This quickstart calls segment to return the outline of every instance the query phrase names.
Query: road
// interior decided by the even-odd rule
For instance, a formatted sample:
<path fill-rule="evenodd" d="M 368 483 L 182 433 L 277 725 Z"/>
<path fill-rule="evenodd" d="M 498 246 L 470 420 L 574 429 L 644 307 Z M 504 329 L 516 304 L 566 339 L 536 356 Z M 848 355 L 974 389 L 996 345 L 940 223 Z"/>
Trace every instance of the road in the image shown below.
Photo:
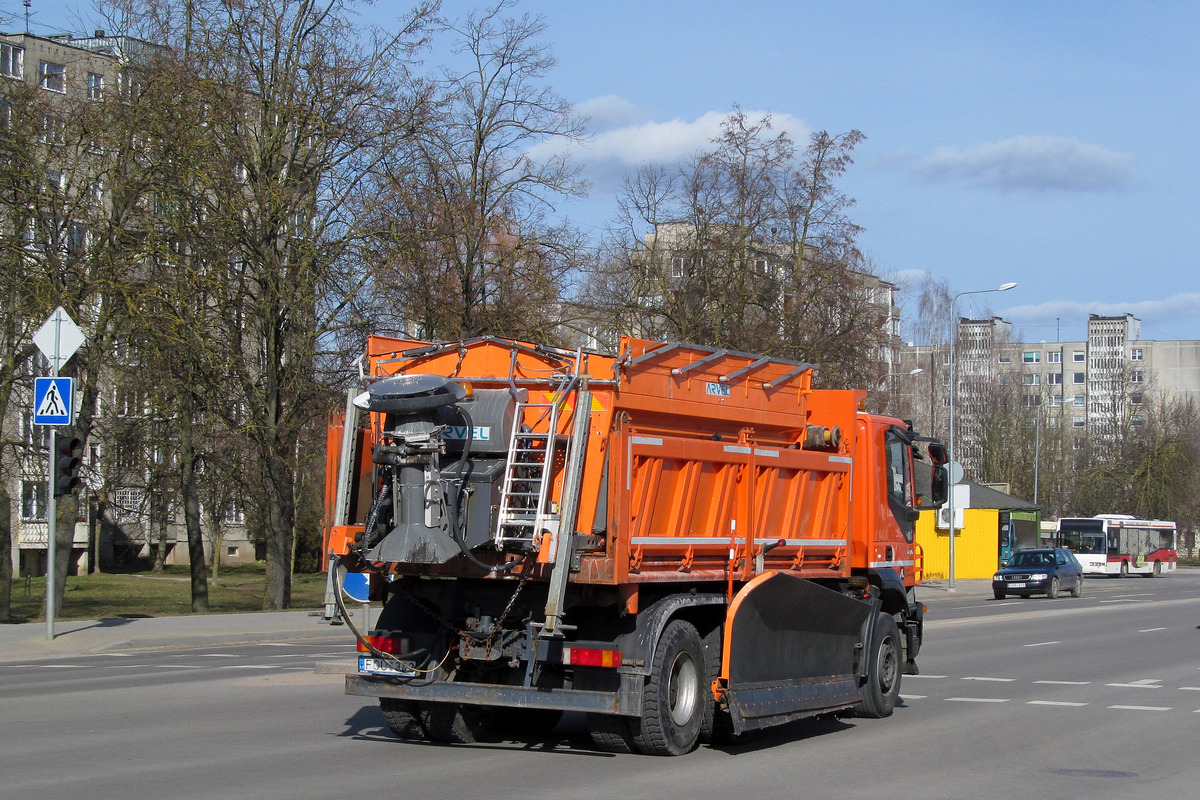
<path fill-rule="evenodd" d="M 278 643 L 28 660 L 0 666 L 0 798 L 288 798 L 381 797 L 394 798 L 840 798 L 1154 798 L 1195 796 L 1200 778 L 1195 752 L 1200 708 L 1200 570 L 1159 579 L 1091 580 L 1082 598 L 1007 600 L 926 591 L 929 619 L 921 675 L 905 677 L 901 707 L 885 720 L 826 719 L 793 724 L 728 748 L 703 748 L 675 760 L 607 754 L 591 749 L 580 719 L 568 716 L 549 740 L 452 747 L 398 742 L 387 733 L 375 703 L 341 694 L 340 676 L 314 673 L 314 662 L 349 663 L 351 644 Z"/>

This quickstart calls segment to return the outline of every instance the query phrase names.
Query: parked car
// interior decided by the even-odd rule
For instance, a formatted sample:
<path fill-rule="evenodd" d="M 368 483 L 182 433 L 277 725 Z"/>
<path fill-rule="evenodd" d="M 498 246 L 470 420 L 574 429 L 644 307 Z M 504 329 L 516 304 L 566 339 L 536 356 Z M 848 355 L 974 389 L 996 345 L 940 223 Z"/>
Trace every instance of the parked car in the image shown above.
<path fill-rule="evenodd" d="M 1034 594 L 1045 594 L 1051 599 L 1057 598 L 1061 591 L 1066 591 L 1079 598 L 1083 589 L 1083 572 L 1081 564 L 1068 549 L 1060 547 L 1044 549 L 1027 549 L 1016 552 L 1004 566 L 993 576 L 993 591 L 996 599 L 1003 599 L 1009 594 L 1016 594 L 1022 597 L 1028 597 Z"/>

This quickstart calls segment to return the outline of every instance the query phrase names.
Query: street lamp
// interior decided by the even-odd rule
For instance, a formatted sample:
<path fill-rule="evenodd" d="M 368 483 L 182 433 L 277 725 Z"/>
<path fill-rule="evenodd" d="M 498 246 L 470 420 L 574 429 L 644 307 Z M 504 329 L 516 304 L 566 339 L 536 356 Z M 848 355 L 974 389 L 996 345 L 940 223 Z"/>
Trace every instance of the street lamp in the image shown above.
<path fill-rule="evenodd" d="M 898 377 L 913 376 L 923 373 L 923 368 L 918 367 L 908 372 L 898 373 L 888 373 L 882 376 L 878 385 L 880 391 L 883 391 L 886 384 L 889 379 Z"/>
<path fill-rule="evenodd" d="M 953 471 L 955 463 L 954 430 L 956 386 L 956 357 L 955 353 L 958 329 L 958 319 L 956 311 L 956 305 L 959 298 L 966 295 L 1008 291 L 1017 286 L 1017 282 L 1007 282 L 994 289 L 971 290 L 960 292 L 954 295 L 951 302 L 952 328 L 950 346 L 950 398 L 948 420 L 949 433 L 947 447 L 948 461 L 947 468 Z M 949 559 L 947 588 L 952 592 L 955 588 L 955 515 L 954 498 L 956 481 L 950 481 L 947 505 L 949 540 Z"/>

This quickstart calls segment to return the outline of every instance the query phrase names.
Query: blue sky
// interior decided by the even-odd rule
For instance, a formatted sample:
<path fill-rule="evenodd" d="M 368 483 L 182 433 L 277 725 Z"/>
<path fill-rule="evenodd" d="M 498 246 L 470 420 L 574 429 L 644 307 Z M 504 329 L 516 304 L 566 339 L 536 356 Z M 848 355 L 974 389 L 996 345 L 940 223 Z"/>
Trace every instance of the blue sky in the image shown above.
<path fill-rule="evenodd" d="M 962 298 L 958 311 L 971 317 L 994 313 L 1010 321 L 1024 341 L 1082 339 L 1088 313 L 1137 315 L 1146 339 L 1200 339 L 1200 4 L 1191 0 L 933 1 L 687 0 L 521 0 L 515 11 L 543 15 L 558 64 L 548 79 L 557 92 L 591 117 L 592 141 L 575 153 L 593 184 L 592 196 L 561 209 L 584 228 L 599 231 L 610 217 L 618 175 L 646 160 L 675 162 L 703 146 L 735 103 L 750 113 L 768 113 L 801 144 L 813 130 L 860 130 L 867 136 L 841 186 L 858 201 L 852 217 L 866 229 L 859 243 L 885 276 L 910 286 L 926 273 L 948 282 L 953 293 L 1019 282 L 1011 292 Z M 31 0 L 42 25 L 73 20 L 43 0 Z M 444 0 L 446 16 L 461 16 L 480 3 Z M 385 19 L 389 9 L 408 6 L 383 0 L 371 17 Z"/>

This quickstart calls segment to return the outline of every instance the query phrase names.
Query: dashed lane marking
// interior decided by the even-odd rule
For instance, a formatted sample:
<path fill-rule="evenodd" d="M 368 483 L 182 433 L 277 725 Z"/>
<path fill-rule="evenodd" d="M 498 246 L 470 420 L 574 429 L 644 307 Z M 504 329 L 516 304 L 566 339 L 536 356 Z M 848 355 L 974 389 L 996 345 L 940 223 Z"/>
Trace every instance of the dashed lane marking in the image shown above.
<path fill-rule="evenodd" d="M 963 697 L 949 697 L 945 699 L 948 702 L 983 703 L 989 703 L 993 704 L 1010 702 L 1010 698 L 985 698 Z"/>
<path fill-rule="evenodd" d="M 1084 702 L 1055 701 L 1037 700 L 1027 701 L 1026 704 L 1031 705 L 1057 706 L 1062 707 L 1080 707 L 1088 705 L 1088 703 Z"/>
<path fill-rule="evenodd" d="M 1061 644 L 1061 641 L 1048 641 L 1044 642 L 1033 643 L 1024 645 L 1022 646 L 1026 647 L 1039 647 L 1044 646 Z"/>
<path fill-rule="evenodd" d="M 961 680 L 987 682 L 1014 682 L 1016 679 L 1011 678 L 997 677 L 968 676 L 961 679 Z"/>
<path fill-rule="evenodd" d="M 1117 710 L 1148 711 L 1169 711 L 1173 708 L 1171 707 L 1145 706 L 1133 705 L 1111 705 L 1106 708 Z"/>
<path fill-rule="evenodd" d="M 1050 680 L 1036 680 L 1034 684 L 1049 685 L 1078 686 L 1090 685 L 1090 681 Z"/>
<path fill-rule="evenodd" d="M 1154 628 L 1142 629 L 1137 632 L 1141 633 L 1156 632 L 1166 630 L 1166 627 L 1156 627 Z"/>

